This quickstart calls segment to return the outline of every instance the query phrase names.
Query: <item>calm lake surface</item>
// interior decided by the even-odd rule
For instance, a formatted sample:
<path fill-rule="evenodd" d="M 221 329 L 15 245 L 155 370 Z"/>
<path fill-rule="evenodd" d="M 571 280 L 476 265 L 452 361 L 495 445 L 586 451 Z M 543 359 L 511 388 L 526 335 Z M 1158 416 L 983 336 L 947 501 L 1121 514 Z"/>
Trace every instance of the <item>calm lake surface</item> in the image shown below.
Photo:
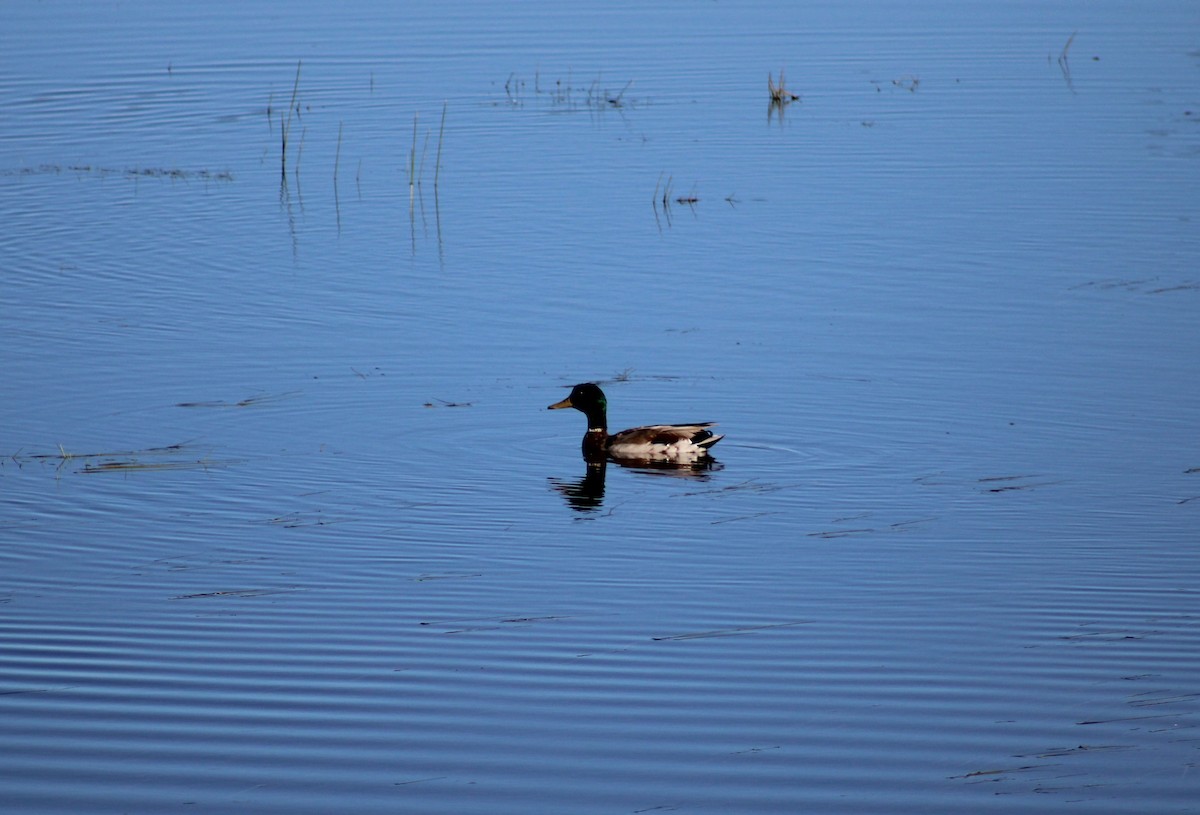
<path fill-rule="evenodd" d="M 5 6 L 0 82 L 0 813 L 1200 813 L 1200 46 L 1195 2 L 1127 3 L 470 3 L 428 4 L 220 3 L 16 3 Z M 543 409 L 589 379 L 606 387 L 612 425 L 716 420 L 724 434 L 713 468 L 697 472 L 583 466 L 581 414 Z M 783 71 L 795 102 L 768 104 Z"/>

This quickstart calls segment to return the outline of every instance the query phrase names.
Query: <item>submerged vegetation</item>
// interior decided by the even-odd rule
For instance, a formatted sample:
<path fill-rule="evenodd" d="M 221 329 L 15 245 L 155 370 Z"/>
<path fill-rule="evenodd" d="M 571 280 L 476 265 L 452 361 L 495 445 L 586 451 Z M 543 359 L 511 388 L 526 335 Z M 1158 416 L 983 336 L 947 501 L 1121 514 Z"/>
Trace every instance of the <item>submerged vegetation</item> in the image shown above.
<path fill-rule="evenodd" d="M 135 180 L 145 178 L 179 181 L 199 180 L 204 181 L 233 181 L 234 177 L 230 171 L 213 171 L 205 169 L 191 170 L 176 168 L 151 167 L 118 169 L 109 167 L 75 164 L 70 165 L 50 164 L 41 164 L 35 167 L 25 167 L 17 169 L 0 170 L 0 176 L 25 176 L 75 174 L 81 176 L 111 177 L 117 176 Z"/>
<path fill-rule="evenodd" d="M 18 451 L 3 459 L 0 463 L 13 462 L 19 469 L 31 464 L 54 464 L 56 476 L 76 462 L 83 466 L 73 472 L 88 474 L 110 472 L 144 470 L 160 470 L 211 469 L 239 463 L 235 460 L 219 460 L 204 456 L 196 458 L 190 454 L 191 441 L 164 446 L 132 450 L 79 453 L 70 452 L 59 444 L 57 451 L 49 453 L 25 453 Z"/>
<path fill-rule="evenodd" d="M 635 106 L 642 101 L 626 95 L 635 80 L 629 79 L 616 91 L 603 85 L 599 75 L 587 86 L 574 86 L 570 71 L 565 79 L 556 79 L 551 87 L 542 88 L 540 70 L 535 71 L 533 83 L 534 100 L 547 100 L 551 105 L 574 109 L 582 108 L 591 110 L 618 109 Z M 512 71 L 504 82 L 505 100 L 510 107 L 525 107 L 528 81 Z"/>
<path fill-rule="evenodd" d="M 252 396 L 233 402 L 222 400 L 180 402 L 175 404 L 176 407 L 187 408 L 247 408 L 276 402 L 297 396 L 300 391 L 290 391 L 285 393 L 275 394 L 261 394 Z"/>

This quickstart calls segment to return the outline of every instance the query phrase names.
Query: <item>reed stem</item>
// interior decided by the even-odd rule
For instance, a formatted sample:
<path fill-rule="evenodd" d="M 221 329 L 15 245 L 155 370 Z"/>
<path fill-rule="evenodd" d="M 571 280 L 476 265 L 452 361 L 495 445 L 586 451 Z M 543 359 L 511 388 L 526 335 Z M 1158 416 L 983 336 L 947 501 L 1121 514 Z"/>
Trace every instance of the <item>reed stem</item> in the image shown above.
<path fill-rule="evenodd" d="M 439 130 L 439 138 L 435 161 L 434 189 L 437 190 L 440 171 L 440 155 L 441 157 L 445 121 L 446 115 L 447 103 L 444 101 L 440 127 Z"/>
<path fill-rule="evenodd" d="M 338 172 L 340 160 L 340 150 L 342 141 L 343 127 L 344 122 L 339 122 L 339 127 L 337 144 L 335 152 L 335 164 L 333 176 L 335 187 L 338 179 Z"/>

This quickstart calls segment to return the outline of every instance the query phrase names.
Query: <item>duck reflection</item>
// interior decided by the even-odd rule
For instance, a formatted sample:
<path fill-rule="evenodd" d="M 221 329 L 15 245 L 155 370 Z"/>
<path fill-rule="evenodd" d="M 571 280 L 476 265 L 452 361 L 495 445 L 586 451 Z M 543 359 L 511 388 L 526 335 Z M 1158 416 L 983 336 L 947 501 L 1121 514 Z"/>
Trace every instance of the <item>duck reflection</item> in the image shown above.
<path fill-rule="evenodd" d="M 587 461 L 584 475 L 579 479 L 548 478 L 552 488 L 560 493 L 571 509 L 582 514 L 595 512 L 602 508 L 605 493 L 608 458 L 599 458 Z M 614 460 L 617 466 L 640 473 L 646 476 L 661 476 L 703 481 L 711 477 L 711 473 L 722 469 L 721 464 L 709 457 L 701 462 L 686 464 L 658 461 L 643 461 L 639 462 Z"/>
<path fill-rule="evenodd" d="M 588 462 L 583 478 L 573 479 L 548 478 L 551 486 L 561 494 L 571 508 L 578 512 L 584 513 L 596 511 L 602 506 L 605 488 L 607 462 L 603 460 L 597 462 Z"/>

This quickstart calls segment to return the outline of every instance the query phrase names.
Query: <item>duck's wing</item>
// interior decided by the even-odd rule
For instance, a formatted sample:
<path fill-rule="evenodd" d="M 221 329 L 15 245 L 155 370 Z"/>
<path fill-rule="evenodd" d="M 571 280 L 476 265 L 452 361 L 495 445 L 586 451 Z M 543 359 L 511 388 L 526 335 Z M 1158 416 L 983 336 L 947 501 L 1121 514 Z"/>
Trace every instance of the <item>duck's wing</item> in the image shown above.
<path fill-rule="evenodd" d="M 724 437 L 707 430 L 716 423 L 706 422 L 702 423 L 646 426 L 625 430 L 610 436 L 608 448 L 609 454 L 618 459 L 664 460 L 690 461 L 708 454 L 708 449 Z"/>

